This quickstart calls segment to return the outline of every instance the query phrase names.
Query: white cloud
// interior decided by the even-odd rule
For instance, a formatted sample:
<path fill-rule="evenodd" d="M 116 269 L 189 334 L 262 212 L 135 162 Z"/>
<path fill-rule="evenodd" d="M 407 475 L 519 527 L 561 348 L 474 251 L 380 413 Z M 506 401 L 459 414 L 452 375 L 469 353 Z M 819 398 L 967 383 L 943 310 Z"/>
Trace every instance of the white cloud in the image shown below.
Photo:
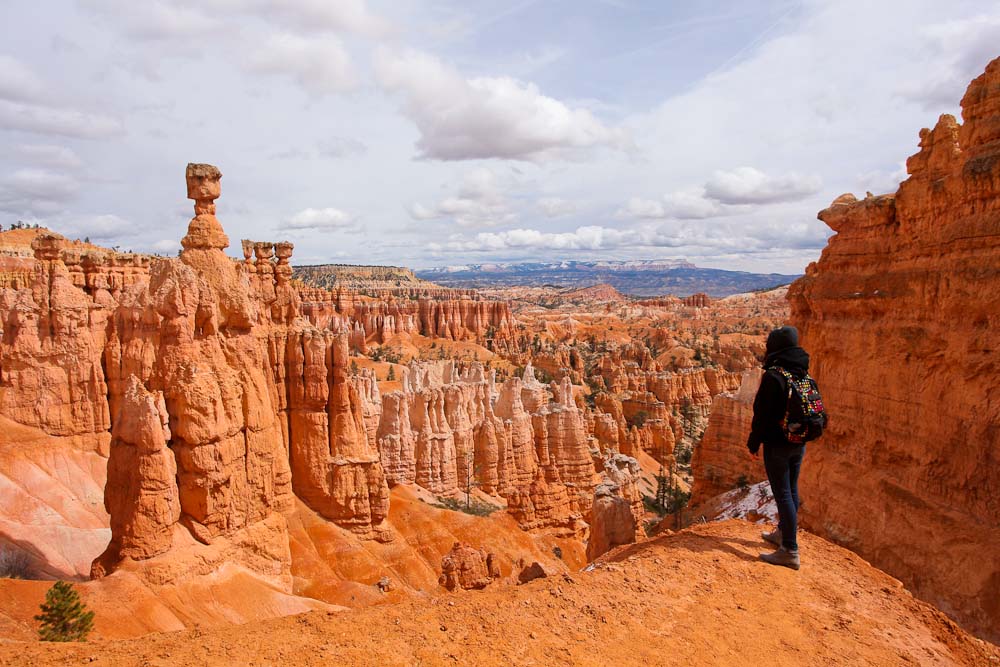
<path fill-rule="evenodd" d="M 578 211 L 578 207 L 575 202 L 556 197 L 545 197 L 538 200 L 537 204 L 539 208 L 546 217 L 553 218 L 561 217 L 571 215 Z"/>
<path fill-rule="evenodd" d="M 582 151 L 600 146 L 625 147 L 628 142 L 624 131 L 606 126 L 584 108 L 574 109 L 555 99 L 543 95 L 535 85 L 506 77 L 479 77 L 466 79 L 456 70 L 429 54 L 413 51 L 398 54 L 382 49 L 377 53 L 375 63 L 377 78 L 382 86 L 403 96 L 405 113 L 417 126 L 421 134 L 416 144 L 421 157 L 444 160 L 495 158 L 522 160 L 538 160 L 578 157 Z"/>
<path fill-rule="evenodd" d="M 114 118 L 67 109 L 62 109 L 0 100 L 0 129 L 17 130 L 53 135 L 89 139 L 102 139 L 121 134 L 123 130 L 121 123 Z"/>
<path fill-rule="evenodd" d="M 30 217 L 53 214 L 62 210 L 66 203 L 76 198 L 80 189 L 80 183 L 72 176 L 39 168 L 27 168 L 17 170 L 10 174 L 0 178 L 0 210 L 12 214 Z"/>
<path fill-rule="evenodd" d="M 392 25 L 385 19 L 371 12 L 364 0 L 251 0 L 239 3 L 244 9 L 260 14 L 298 29 L 307 31 L 324 30 L 339 32 L 350 32 L 373 38 L 385 37 L 393 32 Z"/>
<path fill-rule="evenodd" d="M 307 208 L 295 214 L 285 221 L 281 227 L 287 230 L 314 230 L 319 231 L 348 230 L 354 226 L 355 220 L 351 215 L 337 208 L 327 207 L 329 208 Z"/>
<path fill-rule="evenodd" d="M 137 3 L 130 0 L 80 0 L 83 7 L 91 11 L 100 13 L 119 24 L 125 33 L 131 38 L 144 41 L 156 41 L 179 38 L 195 38 L 218 30 L 221 26 L 217 17 L 201 11 L 197 8 L 182 6 L 182 3 L 168 3 L 161 0 L 147 0 Z"/>
<path fill-rule="evenodd" d="M 315 147 L 301 148 L 285 148 L 271 153 L 268 158 L 283 160 L 325 159 L 338 159 L 362 155 L 368 150 L 368 146 L 362 141 L 348 137 L 333 137 L 319 141 Z"/>
<path fill-rule="evenodd" d="M 305 38 L 286 33 L 270 36 L 265 43 L 254 50 L 246 66 L 251 70 L 260 73 L 289 75 L 307 91 L 319 95 L 346 91 L 356 86 L 357 80 L 350 56 L 339 40 L 330 36 L 318 38 Z"/>
<path fill-rule="evenodd" d="M 641 219 L 706 219 L 749 212 L 752 206 L 801 200 L 819 191 L 822 182 L 818 176 L 801 176 L 794 174 L 772 177 L 759 170 L 747 166 L 728 171 L 715 171 L 704 186 L 679 190 L 665 195 L 659 200 L 632 198 L 618 213 L 619 217 L 629 217 Z"/>
<path fill-rule="evenodd" d="M 970 80 L 981 73 L 987 63 L 1000 54 L 1000 14 L 981 14 L 975 17 L 922 26 L 917 33 L 915 40 L 926 54 L 930 55 L 928 68 L 919 79 L 908 79 L 898 83 L 897 92 L 904 97 L 922 104 L 924 108 L 935 111 L 953 106 L 961 97 Z"/>
<path fill-rule="evenodd" d="M 567 254 L 614 252 L 632 254 L 651 253 L 660 254 L 656 250 L 669 249 L 677 256 L 711 257 L 727 254 L 751 253 L 761 255 L 781 250 L 812 251 L 823 247 L 827 234 L 809 221 L 800 222 L 778 221 L 762 218 L 751 223 L 721 224 L 710 227 L 694 223 L 667 223 L 645 224 L 623 229 L 594 225 L 577 227 L 574 231 L 552 232 L 525 228 L 496 232 L 481 232 L 470 237 L 455 234 L 443 242 L 430 242 L 426 247 L 431 254 L 460 253 L 510 254 L 522 257 L 541 257 L 552 259 L 552 252 Z"/>
<path fill-rule="evenodd" d="M 79 192 L 79 182 L 71 176 L 42 169 L 32 169 L 20 169 L 2 180 L 3 185 L 12 189 L 27 197 L 42 198 L 64 201 L 74 198 Z"/>
<path fill-rule="evenodd" d="M 480 252 L 501 251 L 513 249 L 552 250 L 599 250 L 619 247 L 640 238 L 635 232 L 618 230 L 599 226 L 583 226 L 572 232 L 545 232 L 534 229 L 516 229 L 499 232 L 482 232 L 469 239 L 454 237 L 444 244 L 432 243 L 427 246 L 434 252 L 446 251 L 457 252 Z"/>
<path fill-rule="evenodd" d="M 764 204 L 802 199 L 818 192 L 822 186 L 822 180 L 817 176 L 805 176 L 793 173 L 776 176 L 771 176 L 752 167 L 741 167 L 731 171 L 716 171 L 705 185 L 705 196 L 720 203 L 732 205 L 747 204 Z"/>
<path fill-rule="evenodd" d="M 133 239 L 144 231 L 132 222 L 114 214 L 93 214 L 91 215 L 72 215 L 46 220 L 45 225 L 70 238 L 85 238 L 90 237 L 91 241 L 111 245 L 117 245 L 125 239 Z"/>
<path fill-rule="evenodd" d="M 161 254 L 171 254 L 176 252 L 180 247 L 179 241 L 172 239 L 164 239 L 152 243 L 150 247 L 153 252 Z"/>
<path fill-rule="evenodd" d="M 859 192 L 870 191 L 875 194 L 893 193 L 897 191 L 900 183 L 908 177 L 905 164 L 905 160 L 897 164 L 895 168 L 891 170 L 875 170 L 859 175 L 856 180 L 856 186 Z"/>
<path fill-rule="evenodd" d="M 10 56 L 0 54 L 0 99 L 19 101 L 27 101 L 36 100 L 42 96 L 44 91 L 44 85 L 32 70 L 18 60 Z"/>
<path fill-rule="evenodd" d="M 49 145 L 19 145 L 14 151 L 23 162 L 43 167 L 62 169 L 75 169 L 81 167 L 83 162 L 73 150 L 65 146 Z"/>
<path fill-rule="evenodd" d="M 652 200 L 640 198 L 631 198 L 619 213 L 620 217 L 630 217 L 642 219 L 703 219 L 721 216 L 743 209 L 742 207 L 732 207 L 726 206 L 715 200 L 706 197 L 704 188 L 677 191 L 663 196 L 660 200 Z"/>
<path fill-rule="evenodd" d="M 662 202 L 655 200 L 634 197 L 629 200 L 624 208 L 619 212 L 621 216 L 648 219 L 655 219 L 667 217 L 666 210 Z"/>
<path fill-rule="evenodd" d="M 485 168 L 479 168 L 466 173 L 455 195 L 447 197 L 436 204 L 429 207 L 421 203 L 413 203 L 409 208 L 409 215 L 416 220 L 451 219 L 461 227 L 486 227 L 513 223 L 517 217 L 510 209 L 504 191 L 509 185 L 502 182 L 495 172 Z"/>

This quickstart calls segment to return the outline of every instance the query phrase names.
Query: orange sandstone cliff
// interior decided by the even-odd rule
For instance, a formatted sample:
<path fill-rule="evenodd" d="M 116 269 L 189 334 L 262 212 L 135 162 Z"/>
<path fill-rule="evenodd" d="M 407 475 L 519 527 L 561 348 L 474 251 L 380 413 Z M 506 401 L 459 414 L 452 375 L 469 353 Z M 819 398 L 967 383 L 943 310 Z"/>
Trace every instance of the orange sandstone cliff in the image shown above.
<path fill-rule="evenodd" d="M 761 459 L 751 459 L 745 446 L 750 430 L 753 414 L 753 403 L 761 377 L 761 370 L 755 369 L 746 373 L 738 391 L 719 394 L 714 397 L 706 429 L 701 439 L 694 448 L 691 463 L 693 480 L 690 503 L 693 507 L 719 494 L 766 479 L 766 475 Z"/>
<path fill-rule="evenodd" d="M 809 528 L 851 548 L 984 637 L 1000 642 L 1000 404 L 995 396 L 1000 373 L 1000 61 L 996 59 L 970 85 L 962 101 L 963 124 L 944 114 L 933 130 L 920 130 L 920 150 L 907 161 L 909 177 L 895 194 L 856 200 L 851 194 L 840 197 L 818 216 L 836 232 L 819 259 L 789 291 L 793 319 L 815 361 L 814 373 L 821 386 L 831 419 L 828 433 L 809 449 L 802 472 L 803 516 Z"/>

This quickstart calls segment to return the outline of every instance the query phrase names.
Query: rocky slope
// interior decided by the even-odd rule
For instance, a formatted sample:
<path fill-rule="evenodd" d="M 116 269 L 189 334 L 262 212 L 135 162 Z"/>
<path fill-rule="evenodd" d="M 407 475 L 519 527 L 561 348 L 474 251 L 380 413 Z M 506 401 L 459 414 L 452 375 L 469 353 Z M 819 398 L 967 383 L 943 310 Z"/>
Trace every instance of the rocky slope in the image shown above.
<path fill-rule="evenodd" d="M 152 587 L 174 586 L 234 566 L 286 595 L 296 587 L 291 548 L 296 527 L 328 521 L 360 539 L 388 543 L 406 532 L 388 522 L 390 485 L 415 485 L 439 497 L 452 498 L 474 490 L 495 507 L 506 509 L 522 529 L 547 531 L 585 541 L 605 456 L 619 456 L 618 449 L 597 449 L 568 377 L 550 385 L 537 381 L 530 368 L 500 384 L 478 362 L 460 369 L 451 361 L 414 363 L 401 370 L 402 390 L 381 392 L 374 372 L 357 368 L 351 341 L 363 348 L 382 328 L 404 333 L 411 326 L 437 339 L 503 338 L 513 325 L 504 302 L 466 299 L 405 301 L 364 299 L 299 287 L 291 278 L 292 244 L 245 241 L 243 262 L 225 256 L 229 241 L 214 213 L 222 174 L 212 165 L 189 165 L 186 181 L 196 208 L 178 258 L 120 257 L 89 252 L 82 258 L 59 236 L 45 232 L 34 237 L 31 285 L 0 292 L 5 331 L 0 348 L 0 409 L 12 426 L 3 442 L 5 473 L 4 540 L 33 555 L 35 573 L 63 576 L 89 573 L 97 579 L 121 571 Z M 624 461 L 601 493 L 641 508 L 631 475 L 636 463 Z M 622 526 L 601 525 L 620 544 L 642 535 L 638 511 Z M 48 451 L 58 473 L 26 474 L 24 461 L 36 460 Z M 322 294 L 329 307 L 325 320 L 302 300 Z M 75 475 L 69 490 L 34 488 Z"/>
<path fill-rule="evenodd" d="M 863 665 L 898 666 L 992 665 L 1000 661 L 999 650 L 969 636 L 937 610 L 912 598 L 897 582 L 848 551 L 807 533 L 800 538 L 805 567 L 799 572 L 766 566 L 755 559 L 762 544 L 758 527 L 739 521 L 698 527 L 612 552 L 590 571 L 544 578 L 517 587 L 512 580 L 489 584 L 484 590 L 441 594 L 388 607 L 312 613 L 215 630 L 198 630 L 152 635 L 133 640 L 71 645 L 0 643 L 0 666 L 42 666 L 87 663 L 106 666 L 215 664 L 358 665 L 476 664 L 481 665 L 609 665 L 691 664 L 719 666 L 767 665 Z"/>
<path fill-rule="evenodd" d="M 907 161 L 909 177 L 894 196 L 840 197 L 818 216 L 836 232 L 820 258 L 789 291 L 793 319 L 815 361 L 814 369 L 830 412 L 830 432 L 808 453 L 803 470 L 804 517 L 812 529 L 855 550 L 982 636 L 1000 641 L 1000 407 L 994 390 L 1000 381 L 997 341 L 1000 328 L 1000 61 L 995 59 L 970 85 L 962 101 L 963 124 L 944 114 L 933 130 L 920 130 L 920 150 Z"/>

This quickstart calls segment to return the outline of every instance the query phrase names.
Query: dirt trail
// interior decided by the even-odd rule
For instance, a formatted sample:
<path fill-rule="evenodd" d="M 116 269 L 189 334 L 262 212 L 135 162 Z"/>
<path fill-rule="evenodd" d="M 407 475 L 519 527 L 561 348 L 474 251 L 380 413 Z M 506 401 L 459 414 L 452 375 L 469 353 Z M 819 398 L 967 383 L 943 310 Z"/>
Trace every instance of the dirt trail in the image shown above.
<path fill-rule="evenodd" d="M 613 665 L 953 665 L 1000 666 L 1000 649 L 970 636 L 939 612 L 910 596 L 896 580 L 875 569 L 854 554 L 811 535 L 802 536 L 803 569 L 799 572 L 768 566 L 755 559 L 762 547 L 757 526 L 737 521 L 702 526 L 617 550 L 599 561 L 592 571 L 538 580 L 523 586 L 494 586 L 483 591 L 440 595 L 393 605 L 342 612 L 316 612 L 216 630 L 156 634 L 130 640 L 70 645 L 0 643 L 0 665 L 90 665 L 105 666 L 222 665 Z"/>

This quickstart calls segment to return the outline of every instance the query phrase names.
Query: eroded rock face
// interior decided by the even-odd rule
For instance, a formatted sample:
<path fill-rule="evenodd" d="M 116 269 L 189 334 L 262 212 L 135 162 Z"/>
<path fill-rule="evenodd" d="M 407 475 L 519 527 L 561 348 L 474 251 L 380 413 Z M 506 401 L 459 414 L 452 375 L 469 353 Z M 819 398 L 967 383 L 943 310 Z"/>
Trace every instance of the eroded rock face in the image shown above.
<path fill-rule="evenodd" d="M 296 494 L 317 512 L 363 536 L 385 540 L 390 538 L 382 523 L 388 512 L 388 488 L 378 452 L 369 436 L 364 404 L 358 383 L 349 381 L 346 372 L 348 357 L 347 335 L 310 328 L 290 333 L 286 350 L 289 388 L 289 450 L 293 486 Z"/>
<path fill-rule="evenodd" d="M 614 547 L 635 542 L 638 537 L 646 537 L 642 524 L 644 512 L 641 493 L 638 484 L 641 472 L 638 462 L 634 459 L 617 453 L 606 458 L 601 483 L 595 487 L 590 535 L 587 546 L 587 559 L 591 561 Z"/>
<path fill-rule="evenodd" d="M 104 374 L 101 363 L 105 340 L 106 323 L 113 304 L 108 302 L 94 303 L 81 288 L 75 286 L 61 254 L 63 239 L 58 234 L 44 233 L 35 238 L 32 244 L 36 261 L 30 287 L 0 292 L 0 306 L 6 314 L 0 351 L 2 358 L 2 374 L 0 378 L 0 412 L 17 423 L 36 428 L 51 436 L 76 436 L 79 448 L 108 454 L 110 415 Z"/>
<path fill-rule="evenodd" d="M 104 357 L 115 427 L 106 495 L 113 536 L 108 551 L 94 564 L 97 577 L 113 570 L 121 559 L 147 560 L 174 548 L 170 564 L 160 559 L 145 572 L 162 583 L 169 573 L 185 575 L 178 563 L 187 562 L 198 550 L 177 537 L 176 525 L 210 549 L 195 559 L 231 558 L 260 573 L 290 585 L 287 535 L 283 516 L 293 508 L 293 491 L 316 512 L 365 537 L 387 538 L 381 526 L 388 509 L 388 491 L 377 452 L 368 434 L 360 383 L 347 380 L 347 334 L 313 329 L 284 307 L 295 307 L 295 298 L 280 299 L 290 287 L 284 277 L 291 245 L 255 243 L 255 265 L 235 264 L 222 252 L 228 241 L 213 211 L 221 173 L 207 165 L 190 165 L 187 184 L 196 209 L 179 258 L 154 261 L 148 283 L 137 283 L 123 292 L 114 316 Z M 278 263 L 272 267 L 270 256 L 277 249 Z"/>
<path fill-rule="evenodd" d="M 719 494 L 766 479 L 766 475 L 761 461 L 749 458 L 746 444 L 753 416 L 753 402 L 762 374 L 760 368 L 746 372 L 738 391 L 719 394 L 714 397 L 708 422 L 703 436 L 694 449 L 691 464 L 693 480 L 690 503 L 693 507 Z"/>
<path fill-rule="evenodd" d="M 298 290 L 302 300 L 302 313 L 317 327 L 354 327 L 356 340 L 353 347 L 359 350 L 368 343 L 383 343 L 398 334 L 418 334 L 432 338 L 475 342 L 497 349 L 505 348 L 514 337 L 514 319 L 508 303 L 501 301 L 474 299 L 463 293 L 442 288 L 419 293 L 418 298 L 397 298 L 389 293 L 384 300 L 375 300 L 349 289 L 339 288 L 335 291 L 316 289 Z"/>
<path fill-rule="evenodd" d="M 592 496 L 594 471 L 584 413 L 576 406 L 569 381 L 547 388 L 526 369 L 525 378 L 511 378 L 497 388 L 492 371 L 489 375 L 478 362 L 461 371 L 453 361 L 411 363 L 403 375 L 403 390 L 383 395 L 382 416 L 378 432 L 378 446 L 389 484 L 416 484 L 438 495 L 453 496 L 474 487 L 506 499 L 510 510 L 524 529 L 555 528 L 577 534 L 583 529 L 581 522 L 589 512 Z"/>
<path fill-rule="evenodd" d="M 177 478 L 177 466 L 173 452 L 167 447 L 170 440 L 169 418 L 162 392 L 149 392 L 135 375 L 131 375 L 120 405 L 120 411 L 114 425 L 112 446 L 108 464 L 108 485 L 114 492 L 105 494 L 105 504 L 112 521 L 112 540 L 105 552 L 95 561 L 93 572 L 101 577 L 123 558 L 144 560 L 168 551 L 172 545 L 173 529 L 180 519 L 181 509 Z"/>
<path fill-rule="evenodd" d="M 858 200 L 846 194 L 818 215 L 835 231 L 821 257 L 789 291 L 793 318 L 810 353 L 831 419 L 828 433 L 808 452 L 802 472 L 803 516 L 809 528 L 854 550 L 987 639 L 1000 640 L 1000 428 L 1000 403 L 994 397 L 1000 374 L 996 341 L 1000 325 L 1000 58 L 970 85 L 962 101 L 964 125 L 945 114 L 933 129 L 920 131 L 920 150 L 906 162 L 910 176 L 895 194 Z"/>
<path fill-rule="evenodd" d="M 443 557 L 441 564 L 442 573 L 439 579 L 439 584 L 451 591 L 458 589 L 482 589 L 501 576 L 498 559 L 496 555 L 457 541 L 450 552 Z"/>

